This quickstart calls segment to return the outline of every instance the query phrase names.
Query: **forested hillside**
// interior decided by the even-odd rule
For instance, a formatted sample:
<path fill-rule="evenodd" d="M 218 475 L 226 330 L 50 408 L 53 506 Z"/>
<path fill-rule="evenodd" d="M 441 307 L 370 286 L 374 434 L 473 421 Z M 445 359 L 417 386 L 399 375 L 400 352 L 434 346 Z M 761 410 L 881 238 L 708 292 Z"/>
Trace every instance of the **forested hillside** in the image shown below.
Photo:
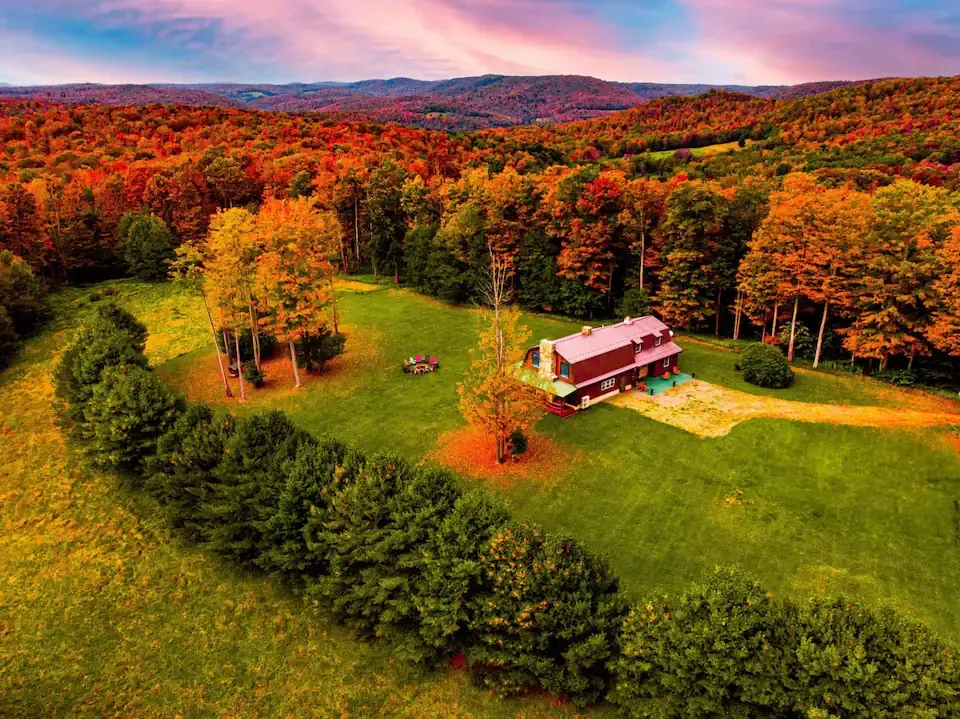
<path fill-rule="evenodd" d="M 491 75 L 438 81 L 424 81 L 402 78 L 344 83 L 294 83 L 285 85 L 216 83 L 195 85 L 105 85 L 83 84 L 41 87 L 19 87 L 0 90 L 0 98 L 26 98 L 78 104 L 91 103 L 141 105 L 147 103 L 226 106 L 283 111 L 321 111 L 351 118 L 400 123 L 441 130 L 469 130 L 531 124 L 548 124 L 599 117 L 662 97 L 698 95 L 717 88 L 762 97 L 783 99 L 821 93 L 852 82 L 827 82 L 790 86 L 723 86 L 644 83 L 619 83 L 581 76 L 512 77 Z"/>
<path fill-rule="evenodd" d="M 789 353 L 861 368 L 901 372 L 905 381 L 948 382 L 960 345 L 956 300 L 960 293 L 960 126 L 960 78 L 873 82 L 791 100 L 767 100 L 720 90 L 689 98 L 669 96 L 608 117 L 548 127 L 525 127 L 456 134 L 307 113 L 293 114 L 217 107 L 68 105 L 10 101 L 0 102 L 0 175 L 0 249 L 10 249 L 52 285 L 102 278 L 128 271 L 118 243 L 119 220 L 131 211 L 154 213 L 171 231 L 176 242 L 201 240 L 218 209 L 259 204 L 266 198 L 307 197 L 336 214 L 343 230 L 337 260 L 343 273 L 369 269 L 448 301 L 476 301 L 475 278 L 491 248 L 508 259 L 518 302 L 529 308 L 597 319 L 654 309 L 675 326 L 739 336 L 767 336 L 786 345 Z"/>

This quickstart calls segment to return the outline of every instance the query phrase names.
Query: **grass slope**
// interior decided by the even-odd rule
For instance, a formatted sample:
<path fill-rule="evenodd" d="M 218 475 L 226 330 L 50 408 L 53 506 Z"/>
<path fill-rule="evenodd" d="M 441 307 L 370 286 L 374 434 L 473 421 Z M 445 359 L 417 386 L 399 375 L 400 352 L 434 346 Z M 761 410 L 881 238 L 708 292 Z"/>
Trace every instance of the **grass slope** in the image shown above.
<path fill-rule="evenodd" d="M 71 290 L 55 296 L 57 316 L 53 327 L 28 343 L 21 361 L 0 376 L 0 661 L 0 717 L 73 716 L 185 716 L 502 717 L 574 716 L 574 711 L 535 698 L 504 703 L 473 687 L 463 673 L 423 674 L 394 663 L 387 646 L 361 643 L 268 580 L 242 573 L 171 537 L 148 499 L 123 492 L 114 479 L 83 468 L 64 443 L 54 421 L 50 375 L 55 359 L 87 305 L 89 291 Z M 123 302 L 141 316 L 152 331 L 148 349 L 155 363 L 205 342 L 200 308 L 168 286 L 123 282 Z"/>
<path fill-rule="evenodd" d="M 151 506 L 118 490 L 113 480 L 81 468 L 70 456 L 53 423 L 49 377 L 54 352 L 67 341 L 91 291 L 72 290 L 57 296 L 57 323 L 28 345 L 23 359 L 0 377 L 0 446 L 6 470 L 0 477 L 0 711 L 0 715 L 76 713 L 255 715 L 452 716 L 544 715 L 563 711 L 536 700 L 501 705 L 456 674 L 419 676 L 391 663 L 388 648 L 356 643 L 322 617 L 313 619 L 294 599 L 262 579 L 241 574 L 171 540 Z M 955 589 L 960 579 L 954 500 L 960 497 L 960 462 L 943 432 L 880 430 L 753 419 L 719 439 L 704 440 L 623 409 L 602 404 L 568 421 L 546 417 L 537 428 L 576 459 L 566 466 L 544 468 L 539 479 L 490 482 L 509 498 L 517 515 L 582 539 L 591 549 L 608 553 L 630 596 L 681 587 L 718 563 L 744 565 L 780 595 L 842 590 L 871 601 L 885 601 L 927 621 L 949 638 L 960 641 L 960 620 Z M 298 392 L 291 390 L 282 358 L 270 367 L 274 386 L 230 407 L 237 412 L 280 406 L 311 432 L 338 436 L 372 450 L 391 450 L 418 461 L 433 450 L 440 434 L 461 426 L 456 389 L 476 334 L 476 314 L 387 286 L 346 291 L 341 299 L 350 353 Z M 218 376 L 197 301 L 172 287 L 120 282 L 121 301 L 145 321 L 152 335 L 147 350 L 162 376 L 176 386 L 219 401 Z M 794 387 L 780 393 L 746 386 L 734 371 L 731 353 L 681 338 L 683 368 L 714 384 L 801 401 L 884 406 L 912 406 L 917 398 L 862 379 L 801 372 Z M 418 353 L 439 354 L 442 368 L 436 375 L 409 377 L 399 370 L 401 358 Z M 576 331 L 573 323 L 531 315 L 532 341 Z"/>

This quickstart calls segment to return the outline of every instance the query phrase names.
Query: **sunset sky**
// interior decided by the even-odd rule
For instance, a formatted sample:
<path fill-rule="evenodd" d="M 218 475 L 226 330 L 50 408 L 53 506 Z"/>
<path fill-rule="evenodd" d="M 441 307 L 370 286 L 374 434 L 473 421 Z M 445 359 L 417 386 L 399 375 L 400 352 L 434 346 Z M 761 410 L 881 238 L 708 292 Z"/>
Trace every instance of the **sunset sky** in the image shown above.
<path fill-rule="evenodd" d="M 365 79 L 402 76 L 430 79 L 486 74 L 577 74 L 626 81 L 775 84 L 822 80 L 960 74 L 960 2 L 954 0 L 71 0 L 0 1 L 0 83 L 29 84 L 76 82 L 275 82 Z"/>

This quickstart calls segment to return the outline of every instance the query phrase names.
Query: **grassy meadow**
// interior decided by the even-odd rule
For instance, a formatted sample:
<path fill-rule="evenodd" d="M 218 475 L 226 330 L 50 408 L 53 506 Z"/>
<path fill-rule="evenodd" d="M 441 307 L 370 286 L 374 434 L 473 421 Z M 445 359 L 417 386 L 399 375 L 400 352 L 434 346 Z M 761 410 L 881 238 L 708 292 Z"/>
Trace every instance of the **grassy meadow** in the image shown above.
<path fill-rule="evenodd" d="M 88 307 L 92 289 L 70 290 L 55 295 L 56 318 L 0 380 L 0 717 L 61 714 L 279 716 L 570 716 L 574 711 L 536 698 L 502 704 L 453 671 L 424 675 L 392 661 L 388 646 L 361 644 L 267 580 L 239 572 L 171 538 L 148 499 L 121 491 L 115 479 L 84 469 L 71 455 L 55 427 L 50 372 L 57 354 Z M 960 498 L 960 462 L 950 434 L 941 430 L 877 429 L 752 419 L 721 438 L 705 440 L 622 408 L 600 405 L 567 421 L 546 416 L 536 431 L 554 449 L 535 471 L 474 479 L 507 496 L 517 516 L 574 536 L 610 558 L 630 597 L 680 588 L 718 564 L 740 564 L 779 595 L 842 591 L 871 602 L 886 602 L 930 624 L 945 637 L 960 642 L 960 539 L 954 502 Z M 414 461 L 432 461 L 441 438 L 462 426 L 455 384 L 465 371 L 477 331 L 476 314 L 386 286 L 346 283 L 341 302 L 348 353 L 296 391 L 283 353 L 267 367 L 268 386 L 228 406 L 239 413 L 277 406 L 314 434 L 341 437 L 366 449 L 396 452 Z M 170 384 L 204 401 L 225 404 L 200 302 L 174 286 L 118 281 L 118 299 L 148 325 L 150 361 Z M 733 370 L 734 356 L 721 349 L 681 338 L 683 370 L 718 385 L 800 401 L 885 407 L 919 406 L 928 400 L 860 378 L 801 372 L 790 390 L 768 391 L 746 385 Z M 528 316 L 533 341 L 575 332 L 579 325 L 548 317 Z M 438 355 L 442 367 L 434 375 L 408 376 L 399 369 L 402 358 L 417 354 Z"/>

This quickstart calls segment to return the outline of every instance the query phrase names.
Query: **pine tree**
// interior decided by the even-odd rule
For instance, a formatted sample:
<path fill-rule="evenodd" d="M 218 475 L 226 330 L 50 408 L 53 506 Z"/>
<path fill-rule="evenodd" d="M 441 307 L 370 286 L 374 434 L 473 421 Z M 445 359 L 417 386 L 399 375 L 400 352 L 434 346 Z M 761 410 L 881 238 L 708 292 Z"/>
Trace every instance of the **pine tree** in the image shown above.
<path fill-rule="evenodd" d="M 183 410 L 183 400 L 153 373 L 138 365 L 107 366 L 103 373 L 102 381 L 94 386 L 89 400 L 83 407 L 82 449 L 95 466 L 108 468 L 126 475 L 136 484 L 143 484 L 143 464 L 156 454 L 158 439 L 171 428 Z"/>
<path fill-rule="evenodd" d="M 211 549 L 244 565 L 252 565 L 267 548 L 262 531 L 263 523 L 276 513 L 280 494 L 285 480 L 283 469 L 286 462 L 294 458 L 300 444 L 316 444 L 311 436 L 294 425 L 283 412 L 272 411 L 244 417 L 238 421 L 234 432 L 227 441 L 223 459 L 215 473 L 215 491 L 204 517 L 208 525 L 207 541 Z"/>
<path fill-rule="evenodd" d="M 492 537 L 509 521 L 509 513 L 502 500 L 483 490 L 473 490 L 458 498 L 451 511 L 440 524 L 426 547 L 423 573 L 415 587 L 414 600 L 419 612 L 423 659 L 435 662 L 455 652 L 465 650 L 469 642 L 469 628 L 478 609 L 479 593 L 483 585 L 480 560 Z"/>
<path fill-rule="evenodd" d="M 523 524 L 510 524 L 499 530 L 481 556 L 483 590 L 472 604 L 477 608 L 471 624 L 471 645 L 466 653 L 476 680 L 504 695 L 521 694 L 538 687 L 550 693 L 568 697 L 579 705 L 595 701 L 605 695 L 610 678 L 605 664 L 617 655 L 617 637 L 628 607 L 618 591 L 618 581 L 605 561 L 586 552 L 578 543 L 567 537 L 545 534 L 541 529 Z"/>
<path fill-rule="evenodd" d="M 308 586 L 308 596 L 326 605 L 362 637 L 388 637 L 397 648 L 398 654 L 409 659 L 420 659 L 425 654 L 419 634 L 419 613 L 414 592 L 424 572 L 426 546 L 460 495 L 456 478 L 445 470 L 412 467 L 398 457 L 378 456 L 369 459 L 353 481 L 338 489 L 331 501 L 332 511 L 323 525 L 311 521 L 307 532 L 308 544 L 326 548 L 330 558 L 329 572 Z"/>
<path fill-rule="evenodd" d="M 194 541 L 202 540 L 208 528 L 204 513 L 216 490 L 216 470 L 223 458 L 227 443 L 235 429 L 235 420 L 228 413 L 218 413 L 203 405 L 190 405 L 167 432 L 158 439 L 156 456 L 147 462 L 146 488 L 162 505 L 170 526 Z"/>

